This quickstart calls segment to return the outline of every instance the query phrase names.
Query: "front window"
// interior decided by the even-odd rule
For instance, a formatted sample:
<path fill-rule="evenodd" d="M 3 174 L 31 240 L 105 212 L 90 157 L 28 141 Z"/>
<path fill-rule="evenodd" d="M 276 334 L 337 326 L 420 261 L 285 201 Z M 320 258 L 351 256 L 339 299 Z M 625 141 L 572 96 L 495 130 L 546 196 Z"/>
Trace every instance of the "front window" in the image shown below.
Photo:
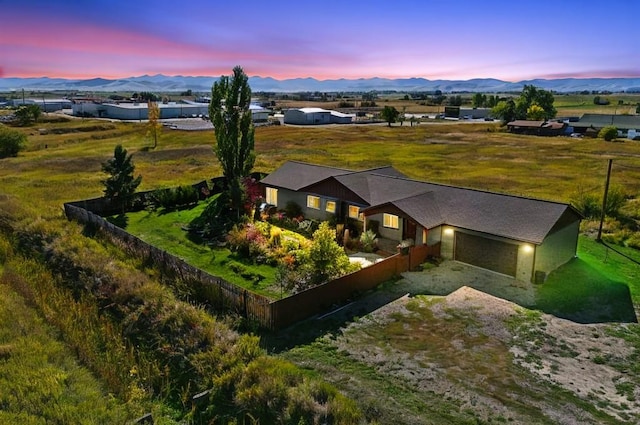
<path fill-rule="evenodd" d="M 269 204 L 277 206 L 278 204 L 278 190 L 275 188 L 266 187 L 266 203 Z"/>
<path fill-rule="evenodd" d="M 320 198 L 316 196 L 311 195 L 307 195 L 307 207 L 309 208 L 316 209 L 320 209 Z"/>
<path fill-rule="evenodd" d="M 383 226 L 387 228 L 399 229 L 399 221 L 398 216 L 390 214 L 384 213 L 383 216 Z"/>
<path fill-rule="evenodd" d="M 360 212 L 360 208 L 358 206 L 350 205 L 349 206 L 349 210 L 348 214 L 350 218 L 356 219 L 363 220 L 364 217 L 363 216 Z"/>
<path fill-rule="evenodd" d="M 325 211 L 331 213 L 335 213 L 336 209 L 336 202 L 332 201 L 327 201 Z"/>

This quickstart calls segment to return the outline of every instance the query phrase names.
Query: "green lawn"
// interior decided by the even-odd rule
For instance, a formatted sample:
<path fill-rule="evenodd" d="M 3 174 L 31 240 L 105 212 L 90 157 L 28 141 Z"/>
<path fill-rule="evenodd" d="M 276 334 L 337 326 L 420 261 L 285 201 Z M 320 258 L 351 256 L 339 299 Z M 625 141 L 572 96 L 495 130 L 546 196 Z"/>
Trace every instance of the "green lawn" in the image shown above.
<path fill-rule="evenodd" d="M 216 199 L 215 195 L 206 201 L 201 201 L 194 208 L 171 211 L 159 210 L 155 211 L 147 210 L 127 214 L 124 223 L 121 217 L 110 217 L 109 221 L 113 222 L 139 238 L 156 247 L 164 250 L 182 259 L 188 263 L 222 279 L 261 295 L 276 299 L 281 297 L 281 288 L 275 283 L 276 268 L 266 264 L 254 264 L 232 252 L 228 248 L 210 246 L 191 239 L 186 229 L 190 222 L 201 214 L 210 201 Z"/>
<path fill-rule="evenodd" d="M 636 322 L 634 304 L 640 307 L 640 265 L 636 264 L 589 237 L 581 236 L 579 240 L 578 257 L 550 274 L 547 281 L 538 288 L 536 308 L 556 316 L 582 323 L 613 322 Z M 624 252 L 633 258 L 640 258 L 640 251 L 621 247 L 614 248 Z"/>

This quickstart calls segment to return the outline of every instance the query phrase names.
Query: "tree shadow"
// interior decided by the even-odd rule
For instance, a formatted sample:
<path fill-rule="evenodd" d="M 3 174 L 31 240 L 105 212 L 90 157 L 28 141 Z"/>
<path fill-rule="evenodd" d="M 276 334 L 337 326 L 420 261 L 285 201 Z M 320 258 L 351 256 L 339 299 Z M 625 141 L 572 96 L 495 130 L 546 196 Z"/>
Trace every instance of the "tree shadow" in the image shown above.
<path fill-rule="evenodd" d="M 106 220 L 112 224 L 122 229 L 126 229 L 127 228 L 129 219 L 126 214 L 121 214 L 114 216 L 106 217 Z"/>
<path fill-rule="evenodd" d="M 585 324 L 615 322 L 638 323 L 629 287 L 626 283 L 615 280 L 609 277 L 583 260 L 576 257 L 570 262 L 551 273 L 547 281 L 537 288 L 535 308 L 558 317 Z"/>

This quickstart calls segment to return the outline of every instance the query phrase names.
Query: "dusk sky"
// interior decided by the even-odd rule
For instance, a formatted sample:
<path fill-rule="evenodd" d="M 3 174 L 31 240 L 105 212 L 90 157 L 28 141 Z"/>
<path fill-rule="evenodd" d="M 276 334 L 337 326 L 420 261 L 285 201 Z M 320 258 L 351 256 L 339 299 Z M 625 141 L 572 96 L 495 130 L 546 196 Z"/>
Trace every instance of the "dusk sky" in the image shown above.
<path fill-rule="evenodd" d="M 155 74 L 216 77 L 229 74 L 235 65 L 241 65 L 248 75 L 282 79 L 302 77 L 325 79 L 373 77 L 447 79 L 496 78 L 509 81 L 537 78 L 640 77 L 640 0 L 569 0 L 509 1 L 504 0 L 340 1 L 297 1 L 113 0 L 0 0 L 0 77 L 114 78 Z"/>

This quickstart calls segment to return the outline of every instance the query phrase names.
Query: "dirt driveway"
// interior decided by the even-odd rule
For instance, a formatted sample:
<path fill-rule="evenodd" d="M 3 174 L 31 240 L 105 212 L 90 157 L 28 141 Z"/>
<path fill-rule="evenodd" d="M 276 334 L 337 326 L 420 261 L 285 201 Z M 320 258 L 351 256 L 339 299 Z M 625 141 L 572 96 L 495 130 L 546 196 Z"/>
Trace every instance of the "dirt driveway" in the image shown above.
<path fill-rule="evenodd" d="M 532 306 L 535 302 L 535 293 L 533 285 L 519 281 L 510 277 L 455 261 L 445 261 L 438 266 L 429 268 L 418 272 L 406 272 L 402 274 L 403 278 L 396 284 L 404 288 L 405 292 L 414 295 L 420 294 L 431 295 L 447 295 L 464 286 L 470 287 L 491 295 L 514 302 L 522 306 Z"/>

